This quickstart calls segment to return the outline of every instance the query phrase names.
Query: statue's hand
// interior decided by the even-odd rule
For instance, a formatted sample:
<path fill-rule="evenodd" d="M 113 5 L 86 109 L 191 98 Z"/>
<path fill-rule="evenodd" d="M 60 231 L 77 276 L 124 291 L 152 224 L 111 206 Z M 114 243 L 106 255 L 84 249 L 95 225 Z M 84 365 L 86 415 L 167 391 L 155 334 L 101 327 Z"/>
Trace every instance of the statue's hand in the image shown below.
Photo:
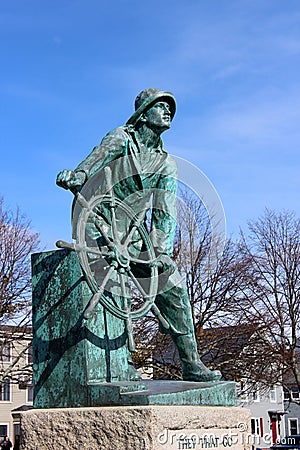
<path fill-rule="evenodd" d="M 174 273 L 177 268 L 176 263 L 166 254 L 160 254 L 157 259 L 157 264 L 158 268 L 164 272 L 166 272 L 168 271 L 170 275 Z"/>
<path fill-rule="evenodd" d="M 57 174 L 56 184 L 61 187 L 68 190 L 69 188 L 72 192 L 72 190 L 80 187 L 84 184 L 85 180 L 86 177 L 84 172 L 75 172 L 71 170 L 63 170 Z"/>

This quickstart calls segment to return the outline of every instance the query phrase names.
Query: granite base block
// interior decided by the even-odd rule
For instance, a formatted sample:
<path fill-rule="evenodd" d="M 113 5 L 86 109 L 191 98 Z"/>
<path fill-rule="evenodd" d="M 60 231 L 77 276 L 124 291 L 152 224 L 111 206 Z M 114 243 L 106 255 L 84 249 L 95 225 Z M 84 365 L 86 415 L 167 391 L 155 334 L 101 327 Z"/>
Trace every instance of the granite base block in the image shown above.
<path fill-rule="evenodd" d="M 167 406 L 130 406 L 87 408 L 32 410 L 21 413 L 21 450 L 49 450 L 55 448 L 74 450 L 80 449 L 97 450 L 160 450 L 203 449 L 212 448 L 222 450 L 250 450 L 251 444 L 250 414 L 249 410 L 236 407 Z"/>

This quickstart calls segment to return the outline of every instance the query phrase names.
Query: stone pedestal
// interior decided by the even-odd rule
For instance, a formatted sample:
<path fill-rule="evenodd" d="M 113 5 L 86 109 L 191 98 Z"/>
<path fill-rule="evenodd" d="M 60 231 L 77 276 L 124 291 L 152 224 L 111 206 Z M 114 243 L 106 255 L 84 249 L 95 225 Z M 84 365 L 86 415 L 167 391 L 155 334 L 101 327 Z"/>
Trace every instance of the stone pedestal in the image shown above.
<path fill-rule="evenodd" d="M 33 346 L 34 372 L 34 407 L 39 408 L 92 406 L 90 384 L 130 380 L 130 370 L 128 362 L 127 334 L 124 321 L 115 317 L 105 310 L 99 303 L 95 309 L 95 313 L 91 319 L 84 321 L 83 312 L 91 297 L 92 293 L 84 280 L 76 253 L 68 250 L 55 250 L 32 255 Z"/>
<path fill-rule="evenodd" d="M 56 448 L 73 450 L 77 449 L 100 450 L 161 450 L 202 449 L 213 448 L 223 450 L 251 450 L 251 440 L 250 415 L 249 410 L 235 407 L 165 406 L 158 406 L 126 407 L 110 407 L 34 410 L 21 413 L 22 450 L 46 450 Z"/>

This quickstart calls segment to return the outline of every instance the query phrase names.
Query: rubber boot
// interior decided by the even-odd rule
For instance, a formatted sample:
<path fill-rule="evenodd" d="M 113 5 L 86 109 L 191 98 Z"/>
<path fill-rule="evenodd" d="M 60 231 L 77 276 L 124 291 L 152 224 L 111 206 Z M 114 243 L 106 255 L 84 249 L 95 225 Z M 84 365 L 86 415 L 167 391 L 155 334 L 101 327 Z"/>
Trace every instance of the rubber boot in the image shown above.
<path fill-rule="evenodd" d="M 209 369 L 204 365 L 199 356 L 196 343 L 195 338 L 193 334 L 188 334 L 186 335 L 176 336 L 172 336 L 174 342 L 178 350 L 182 365 L 183 380 L 188 381 L 202 382 L 217 381 L 221 379 L 222 375 L 220 371 L 216 370 L 213 371 Z"/>

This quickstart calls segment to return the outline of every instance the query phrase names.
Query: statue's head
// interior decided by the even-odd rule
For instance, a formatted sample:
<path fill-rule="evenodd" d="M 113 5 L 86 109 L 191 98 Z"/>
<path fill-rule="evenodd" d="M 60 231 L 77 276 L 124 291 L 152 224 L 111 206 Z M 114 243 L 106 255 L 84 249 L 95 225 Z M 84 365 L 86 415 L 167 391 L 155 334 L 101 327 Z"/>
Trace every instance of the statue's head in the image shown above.
<path fill-rule="evenodd" d="M 144 113 L 153 106 L 156 102 L 166 102 L 170 105 L 171 119 L 172 120 L 175 114 L 176 110 L 176 102 L 174 97 L 172 93 L 154 88 L 149 88 L 144 90 L 136 97 L 135 102 L 135 111 L 132 115 L 127 122 L 128 125 L 136 125 L 141 117 L 143 113 Z"/>

